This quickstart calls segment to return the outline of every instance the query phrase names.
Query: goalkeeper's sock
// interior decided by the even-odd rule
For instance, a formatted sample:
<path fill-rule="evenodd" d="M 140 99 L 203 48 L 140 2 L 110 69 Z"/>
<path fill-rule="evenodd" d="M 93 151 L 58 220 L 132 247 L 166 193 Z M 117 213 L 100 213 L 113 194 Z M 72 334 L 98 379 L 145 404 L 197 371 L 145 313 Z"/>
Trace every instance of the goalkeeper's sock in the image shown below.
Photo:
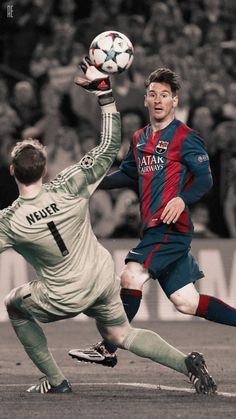
<path fill-rule="evenodd" d="M 186 355 L 175 348 L 169 344 L 153 331 L 141 329 L 132 328 L 129 332 L 122 345 L 126 349 L 135 354 L 142 357 L 151 359 L 153 361 L 168 367 L 186 375 L 188 375 L 187 367 L 185 363 Z"/>
<path fill-rule="evenodd" d="M 33 362 L 44 375 L 45 375 L 52 386 L 56 386 L 60 384 L 65 378 L 61 371 L 57 365 L 52 355 L 48 350 L 46 338 L 42 329 L 39 324 L 35 322 L 33 318 L 28 320 L 24 319 L 17 319 L 13 318 L 11 322 L 14 329 L 18 338 L 24 347 L 25 351 Z"/>
<path fill-rule="evenodd" d="M 120 293 L 122 302 L 123 302 L 124 308 L 129 321 L 130 322 L 132 321 L 139 309 L 142 297 L 142 292 L 141 290 L 137 290 L 125 288 L 122 288 Z M 104 341 L 103 343 L 107 351 L 111 353 L 115 352 L 117 350 L 116 346 L 108 342 Z"/>
<path fill-rule="evenodd" d="M 228 305 L 222 301 L 214 297 L 206 295 L 201 294 L 200 297 L 198 306 L 195 316 L 202 317 L 206 319 L 214 322 L 228 325 L 232 326 L 236 326 L 236 309 Z"/>

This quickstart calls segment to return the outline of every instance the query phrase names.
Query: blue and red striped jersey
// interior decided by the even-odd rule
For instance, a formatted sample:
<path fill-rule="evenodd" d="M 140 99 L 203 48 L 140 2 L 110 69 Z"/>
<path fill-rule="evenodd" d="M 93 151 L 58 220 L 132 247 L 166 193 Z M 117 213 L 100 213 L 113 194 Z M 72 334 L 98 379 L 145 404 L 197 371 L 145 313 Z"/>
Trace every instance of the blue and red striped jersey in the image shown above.
<path fill-rule="evenodd" d="M 120 169 L 130 177 L 138 180 L 141 215 L 143 229 L 156 226 L 161 223 L 160 216 L 167 203 L 173 198 L 177 196 L 182 196 L 185 202 L 184 195 L 191 187 L 195 178 L 206 174 L 209 176 L 210 168 L 208 155 L 206 151 L 204 142 L 197 133 L 179 120 L 174 119 L 168 126 L 154 134 L 150 125 L 146 126 L 135 133 L 125 160 L 121 164 Z M 192 225 L 189 213 L 187 206 L 175 224 L 176 230 L 187 233 L 192 231 Z"/>

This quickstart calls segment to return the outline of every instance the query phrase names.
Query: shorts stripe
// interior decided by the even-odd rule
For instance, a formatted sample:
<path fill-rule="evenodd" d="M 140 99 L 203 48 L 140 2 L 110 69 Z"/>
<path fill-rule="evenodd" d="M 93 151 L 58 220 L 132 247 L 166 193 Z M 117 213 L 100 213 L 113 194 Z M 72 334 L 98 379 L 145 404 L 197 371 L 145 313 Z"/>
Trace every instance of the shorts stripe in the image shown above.
<path fill-rule="evenodd" d="M 158 251 L 162 244 L 167 243 L 168 240 L 170 235 L 171 226 L 170 226 L 167 233 L 164 236 L 164 238 L 162 242 L 157 244 L 152 250 L 150 254 L 148 256 L 145 262 L 144 263 L 144 267 L 147 269 L 149 269 L 149 266 L 151 262 L 151 260 L 155 252 Z"/>

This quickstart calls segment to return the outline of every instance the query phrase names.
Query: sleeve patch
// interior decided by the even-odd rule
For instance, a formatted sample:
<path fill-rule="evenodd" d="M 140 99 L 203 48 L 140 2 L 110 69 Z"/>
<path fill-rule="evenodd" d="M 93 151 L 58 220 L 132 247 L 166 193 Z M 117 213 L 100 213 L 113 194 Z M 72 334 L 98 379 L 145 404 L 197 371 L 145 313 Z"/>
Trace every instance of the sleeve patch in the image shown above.
<path fill-rule="evenodd" d="M 88 155 L 85 156 L 80 160 L 79 165 L 81 168 L 87 169 L 92 167 L 93 165 L 94 167 L 95 160 L 92 156 Z"/>
<path fill-rule="evenodd" d="M 198 163 L 202 163 L 206 161 L 209 161 L 209 156 L 206 154 L 202 155 L 198 155 L 197 157 L 197 161 Z"/>

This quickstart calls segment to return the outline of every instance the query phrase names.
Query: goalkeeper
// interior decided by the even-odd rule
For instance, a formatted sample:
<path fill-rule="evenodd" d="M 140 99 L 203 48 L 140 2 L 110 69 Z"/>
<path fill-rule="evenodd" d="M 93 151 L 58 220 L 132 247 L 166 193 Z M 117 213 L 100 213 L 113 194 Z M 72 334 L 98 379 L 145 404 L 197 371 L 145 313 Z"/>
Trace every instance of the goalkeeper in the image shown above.
<path fill-rule="evenodd" d="M 97 240 L 91 228 L 88 205 L 90 197 L 111 166 L 120 146 L 120 117 L 113 98 L 109 78 L 100 72 L 85 58 L 81 66 L 87 78 L 76 78 L 76 84 L 97 95 L 102 114 L 101 140 L 99 145 L 91 150 L 76 164 L 62 171 L 54 180 L 47 184 L 43 184 L 42 179 L 46 172 L 46 153 L 44 147 L 36 140 L 26 140 L 17 143 L 12 152 L 10 171 L 15 178 L 19 189 L 19 197 L 12 206 L 0 212 L 0 252 L 12 247 L 36 269 L 37 279 L 13 290 L 6 298 L 6 305 L 9 317 L 17 336 L 31 360 L 45 376 L 44 381 L 29 388 L 28 393 L 68 393 L 72 391 L 71 385 L 57 365 L 47 346 L 47 341 L 39 322 L 46 323 L 74 317 L 82 312 L 96 319 L 98 329 L 103 337 L 119 347 L 162 364 L 188 376 L 198 392 L 207 394 L 216 392 L 216 385 L 207 370 L 203 356 L 197 352 L 193 352 L 187 356 L 170 345 L 153 332 L 146 330 L 132 328 L 127 319 L 119 294 L 119 282 L 115 275 L 114 264 L 110 254 Z"/>

